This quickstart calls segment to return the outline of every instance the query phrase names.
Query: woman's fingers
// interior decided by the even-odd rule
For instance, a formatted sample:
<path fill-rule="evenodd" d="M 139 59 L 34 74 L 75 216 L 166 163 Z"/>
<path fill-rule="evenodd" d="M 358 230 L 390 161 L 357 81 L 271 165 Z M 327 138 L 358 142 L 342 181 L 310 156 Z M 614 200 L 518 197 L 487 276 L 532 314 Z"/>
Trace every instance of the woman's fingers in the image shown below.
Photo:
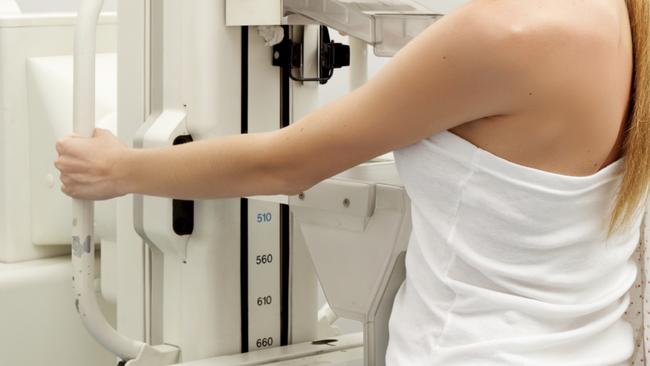
<path fill-rule="evenodd" d="M 70 186 L 73 184 L 73 180 L 72 179 L 69 175 L 65 174 L 61 174 L 60 179 L 63 187 L 64 186 Z"/>
<path fill-rule="evenodd" d="M 85 174 L 63 174 L 60 176 L 61 186 L 61 191 L 71 197 L 79 199 L 98 200 L 113 198 L 116 196 L 111 183 L 104 180 L 99 180 L 93 176 Z"/>
<path fill-rule="evenodd" d="M 77 160 L 66 156 L 61 156 L 54 161 L 54 165 L 60 172 L 65 173 L 78 173 L 83 172 L 88 170 L 88 167 L 83 164 L 83 162 Z"/>
<path fill-rule="evenodd" d="M 70 138 L 71 137 L 67 136 L 56 141 L 56 150 L 59 156 L 65 154 L 68 141 Z"/>
<path fill-rule="evenodd" d="M 109 131 L 105 129 L 99 128 L 95 128 L 95 129 L 93 133 L 93 137 L 114 137 L 114 135 Z"/>

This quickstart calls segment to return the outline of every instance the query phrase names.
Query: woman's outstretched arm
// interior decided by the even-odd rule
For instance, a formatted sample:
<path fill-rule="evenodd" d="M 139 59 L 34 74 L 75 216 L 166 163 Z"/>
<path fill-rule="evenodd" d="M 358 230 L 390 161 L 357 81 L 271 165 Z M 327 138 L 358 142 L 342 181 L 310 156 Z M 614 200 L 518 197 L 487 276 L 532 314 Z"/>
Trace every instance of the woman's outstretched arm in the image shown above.
<path fill-rule="evenodd" d="M 214 138 L 171 147 L 151 149 L 131 149 L 121 144 L 109 132 L 97 130 L 93 138 L 67 137 L 57 143 L 58 158 L 54 165 L 61 171 L 62 191 L 76 198 L 99 200 L 134 193 L 188 199 L 234 197 L 265 194 L 294 194 L 306 189 L 320 181 L 379 155 L 409 145 L 443 130 L 485 117 L 511 114 L 524 105 L 529 97 L 533 64 L 528 60 L 535 57 L 535 42 L 526 42 L 527 34 L 509 24 L 507 13 L 499 17 L 501 1 L 471 3 L 436 23 L 406 46 L 367 84 L 330 104 L 316 110 L 292 125 L 274 132 Z"/>

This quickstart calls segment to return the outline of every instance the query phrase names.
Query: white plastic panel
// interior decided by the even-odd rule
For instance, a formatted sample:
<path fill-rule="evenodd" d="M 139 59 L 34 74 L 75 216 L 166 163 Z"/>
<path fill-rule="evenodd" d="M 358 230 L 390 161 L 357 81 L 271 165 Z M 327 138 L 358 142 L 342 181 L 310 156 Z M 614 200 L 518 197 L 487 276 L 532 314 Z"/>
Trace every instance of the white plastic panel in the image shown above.
<path fill-rule="evenodd" d="M 410 15 L 406 18 L 404 15 L 386 14 L 374 16 L 374 37 L 373 42 L 375 55 L 379 56 L 388 57 L 393 55 L 400 49 L 442 16 L 440 15 Z"/>
<path fill-rule="evenodd" d="M 20 9 L 14 0 L 0 0 L 0 14 L 18 14 L 20 13 Z"/>
<path fill-rule="evenodd" d="M 227 25 L 231 26 L 246 25 L 252 24 L 257 25 L 278 25 L 283 15 L 281 0 L 232 0 L 226 2 L 226 13 Z"/>
<path fill-rule="evenodd" d="M 250 351 L 272 347 L 281 346 L 281 232 L 281 218 L 280 207 L 277 203 L 267 202 L 251 199 L 248 204 L 248 347 Z M 257 133 L 276 130 L 280 125 L 280 108 L 281 104 L 279 83 L 280 77 L 280 69 L 269 62 L 272 57 L 272 49 L 264 45 L 264 39 L 253 30 L 249 34 L 248 57 L 248 133 Z M 274 1 L 262 0 L 270 6 Z"/>
<path fill-rule="evenodd" d="M 239 102 L 241 75 L 241 29 L 225 27 L 225 0 L 168 0 L 150 2 L 145 9 L 152 12 L 150 20 L 132 20 L 125 24 L 120 15 L 120 43 L 129 41 L 131 33 L 151 24 L 151 36 L 137 52 L 148 51 L 146 63 L 150 69 L 146 70 L 143 79 L 124 80 L 119 87 L 119 94 L 132 95 L 128 89 L 139 88 L 139 80 L 147 80 L 150 100 L 144 102 L 146 114 L 151 115 L 171 110 L 184 110 L 187 114 L 185 126 L 195 141 L 217 136 L 233 135 L 240 133 L 241 107 Z M 181 347 L 183 362 L 234 353 L 241 351 L 240 258 L 240 199 L 225 199 L 220 200 L 196 200 L 194 208 L 194 230 L 189 238 L 185 262 L 172 255 L 164 257 L 164 269 L 162 319 L 151 319 L 162 324 L 162 342 Z M 129 123 L 123 123 L 126 129 L 142 120 L 134 113 Z M 149 218 L 154 220 L 165 216 L 158 214 Z M 124 244 L 121 238 L 118 242 L 119 252 Z M 118 295 L 118 302 L 122 307 L 122 297 Z M 126 102 L 131 109 L 136 106 Z M 120 2 L 128 8 L 127 2 Z M 130 272 L 135 277 L 139 273 Z"/>
<path fill-rule="evenodd" d="M 119 0 L 120 20 L 118 50 L 118 126 L 119 138 L 125 143 L 132 143 L 134 133 L 140 124 L 133 121 L 145 121 L 145 51 L 145 31 L 150 30 L 144 25 L 145 11 L 145 0 Z M 119 332 L 133 339 L 144 340 L 144 330 L 145 294 L 143 270 L 144 252 L 142 240 L 135 231 L 133 225 L 133 216 L 132 197 L 126 196 L 117 200 L 117 265 L 116 282 L 117 300 L 120 305 L 117 312 L 117 325 Z"/>
<path fill-rule="evenodd" d="M 14 262 L 53 256 L 69 252 L 68 238 L 64 241 L 67 245 L 51 246 L 33 246 L 30 202 L 31 196 L 30 141 L 30 127 L 26 65 L 27 59 L 32 58 L 69 55 L 72 51 L 73 29 L 75 18 L 69 15 L 8 15 L 0 14 L 0 256 L 0 262 Z M 98 53 L 115 52 L 116 15 L 101 16 L 98 32 Z M 62 229 L 69 227 L 69 221 Z M 55 150 L 51 146 L 49 152 Z M 46 152 L 47 146 L 42 147 Z"/>
<path fill-rule="evenodd" d="M 278 25 L 282 23 L 297 24 L 304 24 L 305 17 L 319 23 L 323 24 L 371 44 L 376 55 L 387 57 L 393 55 L 420 32 L 444 15 L 470 0 L 227 0 L 227 25 Z M 282 14 L 290 16 L 283 18 Z"/>
<path fill-rule="evenodd" d="M 464 0 L 284 0 L 284 6 L 285 12 L 299 14 L 355 37 L 364 40 L 375 47 L 375 53 L 380 56 L 391 56 L 423 30 L 442 16 L 468 1 Z"/>
<path fill-rule="evenodd" d="M 363 366 L 363 351 L 361 347 L 363 343 L 363 334 L 356 333 L 333 338 L 333 342 L 316 344 L 309 342 L 294 344 L 288 346 L 268 349 L 242 354 L 236 354 L 191 362 L 181 363 L 176 366 L 245 366 L 268 365 L 282 365 L 305 366 L 318 365 L 341 366 Z"/>
<path fill-rule="evenodd" d="M 65 365 L 70 366 L 115 366 L 115 357 L 105 350 L 88 335 L 75 309 L 70 289 L 70 278 L 72 271 L 69 257 L 65 256 L 55 258 L 11 264 L 0 264 L 0 334 L 0 365 L 41 366 Z M 115 315 L 115 307 L 103 301 L 99 302 L 110 323 L 114 323 Z"/>
<path fill-rule="evenodd" d="M 9 2 L 15 2 L 22 13 L 46 13 L 59 12 L 57 13 L 66 12 L 76 12 L 79 6 L 80 0 L 9 0 Z M 116 0 L 105 0 L 104 11 L 116 11 Z M 0 5 L 4 0 L 0 0 Z"/>
<path fill-rule="evenodd" d="M 408 199 L 402 187 L 377 185 L 375 194 L 376 206 L 366 226 L 361 230 L 355 228 L 351 230 L 343 220 L 353 221 L 355 216 L 345 216 L 339 212 L 340 221 L 336 221 L 330 213 L 312 206 L 298 207 L 294 206 L 294 218 L 301 228 L 329 304 L 337 315 L 359 321 L 367 321 L 372 316 L 371 311 L 378 295 L 385 285 L 396 258 L 406 247 L 405 234 L 410 230 L 407 218 L 409 211 Z M 341 194 L 351 193 L 348 185 L 340 185 Z M 337 179 L 331 179 L 327 181 L 333 185 L 337 184 Z M 318 190 L 317 186 L 311 190 Z"/>
<path fill-rule="evenodd" d="M 155 246 L 165 254 L 180 260 L 186 259 L 189 236 L 185 235 L 181 236 L 176 234 L 173 229 L 173 199 L 169 198 L 143 195 L 134 198 L 138 203 L 135 208 L 136 218 L 134 224 L 136 228 L 147 240 L 151 244 Z M 186 116 L 185 111 L 169 109 L 164 111 L 143 126 L 142 137 L 138 136 L 135 144 L 144 148 L 155 148 L 171 146 L 177 137 L 188 134 L 185 126 Z"/>

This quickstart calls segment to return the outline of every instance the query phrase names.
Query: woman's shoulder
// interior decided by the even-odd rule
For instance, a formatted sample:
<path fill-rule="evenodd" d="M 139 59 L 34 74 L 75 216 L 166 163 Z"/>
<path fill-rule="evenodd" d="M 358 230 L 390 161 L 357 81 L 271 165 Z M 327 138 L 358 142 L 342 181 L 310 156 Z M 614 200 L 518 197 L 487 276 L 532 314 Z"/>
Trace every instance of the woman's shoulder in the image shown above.
<path fill-rule="evenodd" d="M 597 60 L 602 63 L 619 64 L 613 57 L 618 57 L 624 48 L 628 18 L 623 0 L 619 3 L 603 0 L 594 0 L 578 2 L 562 0 L 474 0 L 459 8 L 440 21 L 450 39 L 450 46 L 462 53 L 474 56 L 470 61 L 485 66 L 479 71 L 484 72 L 500 69 L 508 73 L 503 77 L 512 78 L 515 83 L 546 85 L 553 80 L 562 82 L 583 74 L 592 74 L 596 66 L 580 70 L 566 65 L 591 65 Z"/>
<path fill-rule="evenodd" d="M 473 0 L 449 14 L 446 21 L 455 26 L 459 32 L 466 32 L 483 42 L 523 46 L 525 51 L 531 51 L 541 48 L 546 50 L 550 47 L 573 47 L 578 42 L 588 43 L 618 40 L 616 35 L 620 29 L 620 24 L 622 20 L 620 8 L 613 7 L 611 2 L 597 0 L 582 2 L 575 2 L 563 0 Z"/>

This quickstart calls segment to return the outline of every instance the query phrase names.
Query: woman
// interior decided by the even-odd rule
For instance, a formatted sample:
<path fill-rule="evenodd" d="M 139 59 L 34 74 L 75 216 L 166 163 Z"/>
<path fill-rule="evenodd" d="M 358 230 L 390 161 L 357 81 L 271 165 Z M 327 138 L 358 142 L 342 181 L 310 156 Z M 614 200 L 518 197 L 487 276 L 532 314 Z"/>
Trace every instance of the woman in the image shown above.
<path fill-rule="evenodd" d="M 411 42 L 366 85 L 284 129 L 275 132 L 217 138 L 169 148 L 138 150 L 126 148 L 107 132 L 98 129 L 92 139 L 70 136 L 57 143 L 63 192 L 75 198 L 98 200 L 134 193 L 191 199 L 273 194 L 297 194 L 324 179 L 381 154 L 396 150 L 397 165 L 413 204 L 413 229 L 407 259 L 407 278 L 397 296 L 391 319 L 387 361 L 391 365 L 613 365 L 629 363 L 635 343 L 630 325 L 622 319 L 637 269 L 630 257 L 637 245 L 650 167 L 650 7 L 647 0 L 475 0 L 436 23 Z"/>

